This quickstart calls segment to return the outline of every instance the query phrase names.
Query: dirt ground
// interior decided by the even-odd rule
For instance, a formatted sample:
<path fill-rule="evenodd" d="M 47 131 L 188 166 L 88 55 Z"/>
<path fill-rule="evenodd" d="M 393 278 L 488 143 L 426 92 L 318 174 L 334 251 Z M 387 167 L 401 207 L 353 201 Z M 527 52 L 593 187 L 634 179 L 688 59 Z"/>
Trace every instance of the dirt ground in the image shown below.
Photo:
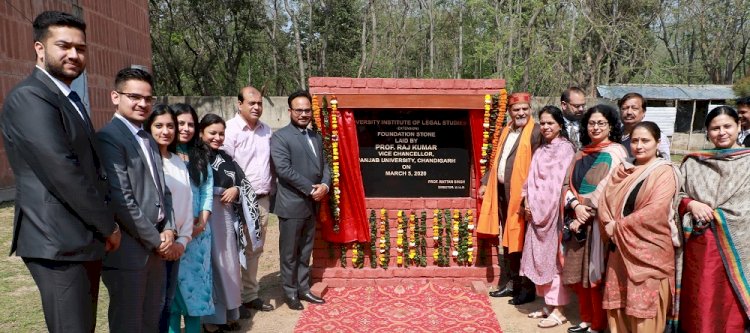
<path fill-rule="evenodd" d="M 253 312 L 253 317 L 249 320 L 243 320 L 242 332 L 292 332 L 301 312 L 289 309 L 284 302 L 279 272 L 278 249 L 278 221 L 273 215 L 269 223 L 265 251 L 261 259 L 258 276 L 260 281 L 260 297 L 266 300 L 276 307 L 275 311 L 267 312 Z M 538 319 L 528 319 L 527 314 L 539 309 L 543 304 L 543 300 L 539 297 L 535 302 L 517 307 L 507 304 L 508 298 L 496 298 L 488 297 L 502 329 L 504 333 L 529 332 L 566 333 L 569 322 L 552 329 L 541 329 L 536 326 Z M 578 322 L 577 307 L 576 303 L 571 303 L 565 308 L 568 319 L 577 324 Z"/>

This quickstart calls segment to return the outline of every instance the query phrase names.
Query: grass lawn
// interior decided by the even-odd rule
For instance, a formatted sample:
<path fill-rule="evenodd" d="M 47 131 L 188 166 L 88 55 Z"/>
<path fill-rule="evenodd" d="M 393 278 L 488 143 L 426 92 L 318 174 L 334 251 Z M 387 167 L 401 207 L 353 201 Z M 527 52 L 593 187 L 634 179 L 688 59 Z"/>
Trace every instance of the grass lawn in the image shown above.
<path fill-rule="evenodd" d="M 41 306 L 41 302 L 38 290 L 26 267 L 20 257 L 3 255 L 0 265 L 0 307 L 4 312 L 0 319 L 0 332 L 43 332 L 47 331 Z M 6 255 L 11 247 L 14 209 L 14 202 L 0 203 L 0 250 Z M 108 332 L 106 312 L 108 307 L 108 296 L 103 284 L 101 284 L 99 298 L 97 325 L 97 332 Z"/>

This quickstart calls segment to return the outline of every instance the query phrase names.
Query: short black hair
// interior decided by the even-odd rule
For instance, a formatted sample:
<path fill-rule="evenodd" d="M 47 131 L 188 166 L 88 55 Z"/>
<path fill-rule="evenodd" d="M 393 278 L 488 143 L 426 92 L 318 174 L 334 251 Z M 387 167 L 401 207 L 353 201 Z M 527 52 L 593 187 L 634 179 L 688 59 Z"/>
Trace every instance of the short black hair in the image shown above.
<path fill-rule="evenodd" d="M 82 19 L 67 13 L 58 11 L 44 11 L 35 18 L 33 22 L 33 37 L 35 42 L 41 42 L 46 37 L 50 27 L 56 26 L 69 27 L 75 28 L 81 30 L 85 36 L 86 24 Z"/>
<path fill-rule="evenodd" d="M 622 127 L 619 118 L 619 112 L 614 108 L 608 105 L 603 104 L 599 104 L 588 109 L 584 114 L 580 121 L 580 140 L 581 144 L 585 146 L 592 143 L 588 133 L 588 122 L 594 113 L 601 113 L 607 120 L 610 127 L 609 140 L 616 143 L 620 143 L 622 136 Z"/>
<path fill-rule="evenodd" d="M 742 106 L 750 106 L 750 96 L 745 96 L 747 97 L 743 97 L 736 99 L 736 105 L 737 107 Z"/>
<path fill-rule="evenodd" d="M 127 67 L 122 69 L 116 74 L 115 81 L 115 89 L 119 91 L 125 83 L 127 81 L 132 80 L 136 80 L 143 81 L 149 84 L 153 88 L 153 79 L 150 73 L 142 69 L 136 68 Z"/>
<path fill-rule="evenodd" d="M 561 102 L 569 103 L 570 101 L 570 93 L 575 92 L 584 96 L 585 96 L 585 93 L 581 88 L 574 86 L 566 89 L 561 95 Z"/>
<path fill-rule="evenodd" d="M 641 106 L 644 112 L 646 112 L 647 106 L 646 107 L 647 101 L 641 94 L 635 92 L 626 93 L 623 97 L 618 100 L 618 108 L 622 109 L 622 106 L 627 100 L 635 98 L 639 98 L 641 102 Z"/>
<path fill-rule="evenodd" d="M 292 106 L 292 101 L 297 98 L 299 97 L 303 97 L 307 98 L 310 103 L 312 103 L 312 98 L 308 90 L 298 90 L 289 95 L 288 100 L 288 105 L 291 110 Z"/>

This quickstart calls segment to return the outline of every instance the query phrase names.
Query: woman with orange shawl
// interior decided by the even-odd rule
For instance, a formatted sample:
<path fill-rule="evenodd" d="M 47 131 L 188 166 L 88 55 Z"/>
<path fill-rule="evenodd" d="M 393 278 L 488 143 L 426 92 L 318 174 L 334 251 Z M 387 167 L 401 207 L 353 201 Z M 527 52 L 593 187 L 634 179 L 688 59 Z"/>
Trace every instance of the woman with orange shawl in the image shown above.
<path fill-rule="evenodd" d="M 599 227 L 594 228 L 598 220 L 596 212 L 601 195 L 609 180 L 612 173 L 628 155 L 620 143 L 621 135 L 621 127 L 617 111 L 612 107 L 600 104 L 587 110 L 582 117 L 580 127 L 588 129 L 580 132 L 580 141 L 584 147 L 576 155 L 570 167 L 563 187 L 564 193 L 565 222 L 563 228 L 564 262 L 562 276 L 562 283 L 572 286 L 578 297 L 581 323 L 568 329 L 570 333 L 585 332 L 596 332 L 606 329 L 606 316 L 602 308 L 602 293 L 601 282 L 603 275 L 605 250 Z"/>
<path fill-rule="evenodd" d="M 684 262 L 678 262 L 677 286 L 681 286 L 676 304 L 680 314 L 674 314 L 679 320 L 679 331 L 684 332 L 747 332 L 750 326 L 750 287 L 747 282 L 750 277 L 750 191 L 750 149 L 742 148 L 736 142 L 739 125 L 739 116 L 732 107 L 721 106 L 709 111 L 705 121 L 707 137 L 716 148 L 687 155 L 680 168 L 684 183 L 680 194 L 681 200 L 679 209 L 685 236 Z"/>
<path fill-rule="evenodd" d="M 660 158 L 658 148 L 661 131 L 655 123 L 647 121 L 636 124 L 630 134 L 630 148 L 635 160 L 623 162 L 613 174 L 599 204 L 598 216 L 605 238 L 609 240 L 609 252 L 604 290 L 603 308 L 607 311 L 610 332 L 663 332 L 666 326 L 667 313 L 675 285 L 674 277 L 675 271 L 675 247 L 679 246 L 678 229 L 674 222 L 674 211 L 673 207 L 679 184 L 678 172 L 670 161 Z"/>

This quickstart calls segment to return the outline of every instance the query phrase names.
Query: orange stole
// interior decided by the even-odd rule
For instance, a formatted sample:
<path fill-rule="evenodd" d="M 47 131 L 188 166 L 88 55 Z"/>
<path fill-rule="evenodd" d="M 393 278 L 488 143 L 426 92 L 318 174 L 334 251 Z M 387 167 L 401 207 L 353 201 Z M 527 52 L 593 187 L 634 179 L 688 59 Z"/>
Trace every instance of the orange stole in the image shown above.
<path fill-rule="evenodd" d="M 505 230 L 503 230 L 503 238 L 502 245 L 509 248 L 509 253 L 522 252 L 526 225 L 523 214 L 520 210 L 522 199 L 521 195 L 523 186 L 528 176 L 532 157 L 531 138 L 534 127 L 534 119 L 530 117 L 520 136 L 511 175 L 510 186 L 510 195 L 506 217 Z M 491 166 L 477 226 L 477 233 L 499 236 L 500 223 L 498 213 L 499 206 L 498 197 L 498 164 L 503 151 L 499 151 Z M 499 141 L 504 143 L 510 131 L 511 126 L 506 126 L 501 134 Z"/>

